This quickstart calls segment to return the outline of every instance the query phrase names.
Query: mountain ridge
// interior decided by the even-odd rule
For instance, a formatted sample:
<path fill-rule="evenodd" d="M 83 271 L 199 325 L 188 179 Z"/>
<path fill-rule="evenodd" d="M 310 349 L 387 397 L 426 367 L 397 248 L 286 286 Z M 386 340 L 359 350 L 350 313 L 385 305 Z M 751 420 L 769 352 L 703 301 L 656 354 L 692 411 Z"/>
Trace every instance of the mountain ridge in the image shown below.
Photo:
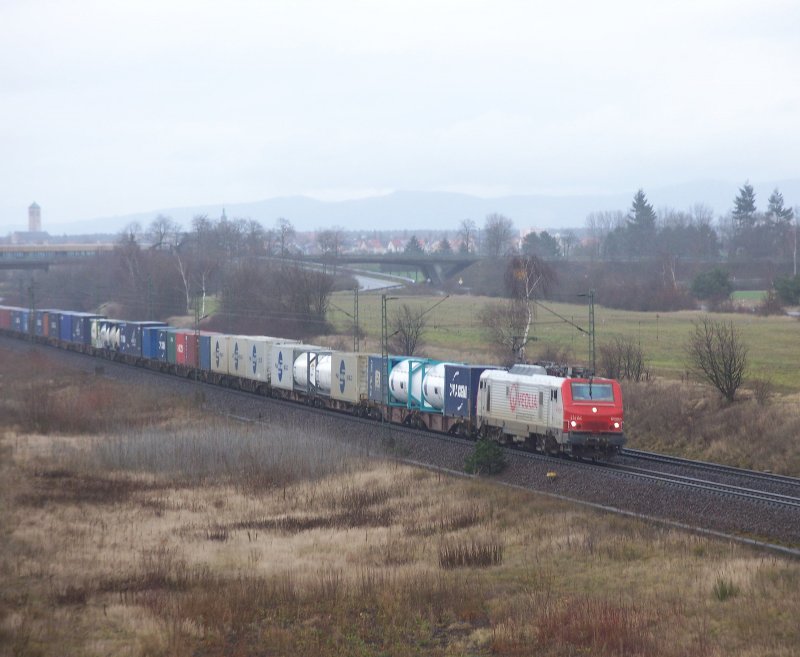
<path fill-rule="evenodd" d="M 49 229 L 50 234 L 117 232 L 132 222 L 139 222 L 144 228 L 159 214 L 168 215 L 187 229 L 195 215 L 206 215 L 215 219 L 221 216 L 223 208 L 228 218 L 256 219 L 268 228 L 280 217 L 288 219 L 297 230 L 304 231 L 340 226 L 346 230 L 412 230 L 429 229 L 456 230 L 463 219 L 472 219 L 479 227 L 487 215 L 495 212 L 510 217 L 518 228 L 551 229 L 582 227 L 589 213 L 597 211 L 627 211 L 636 190 L 626 193 L 571 195 L 521 194 L 487 198 L 453 192 L 398 190 L 385 195 L 338 201 L 324 201 L 300 195 L 269 198 L 260 201 L 176 207 L 62 223 Z M 667 207 L 685 211 L 698 202 L 712 209 L 715 216 L 723 215 L 732 208 L 734 199 L 741 185 L 707 179 L 644 191 L 657 211 Z M 759 209 L 766 209 L 767 199 L 775 187 L 780 188 L 788 207 L 800 204 L 800 178 L 754 184 Z"/>

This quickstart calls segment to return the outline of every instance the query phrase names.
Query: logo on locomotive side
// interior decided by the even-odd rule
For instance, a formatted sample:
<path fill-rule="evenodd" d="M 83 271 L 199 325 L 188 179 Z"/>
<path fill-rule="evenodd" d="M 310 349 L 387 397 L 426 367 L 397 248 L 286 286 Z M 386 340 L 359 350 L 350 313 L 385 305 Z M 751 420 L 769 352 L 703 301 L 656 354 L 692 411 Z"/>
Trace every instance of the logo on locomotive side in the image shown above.
<path fill-rule="evenodd" d="M 282 382 L 283 370 L 283 356 L 282 351 L 279 351 L 277 365 L 277 372 L 278 380 Z"/>
<path fill-rule="evenodd" d="M 523 391 L 521 392 L 518 384 L 513 384 L 507 388 L 507 394 L 511 411 L 516 412 L 517 408 L 523 409 L 534 410 L 538 408 L 538 397 L 533 393 Z"/>
<path fill-rule="evenodd" d="M 233 359 L 234 363 L 234 368 L 237 372 L 238 371 L 239 363 L 240 359 L 239 348 L 238 342 L 237 342 L 234 347 Z"/>
<path fill-rule="evenodd" d="M 219 367 L 220 363 L 220 357 L 221 357 L 219 341 L 217 340 L 215 343 L 215 359 L 216 367 Z"/>
<path fill-rule="evenodd" d="M 252 372 L 254 376 L 256 374 L 257 364 L 257 350 L 255 345 L 253 345 L 252 352 L 251 360 Z"/>
<path fill-rule="evenodd" d="M 340 393 L 344 393 L 346 382 L 346 371 L 345 362 L 343 359 L 340 364 L 339 373 L 339 383 Z"/>

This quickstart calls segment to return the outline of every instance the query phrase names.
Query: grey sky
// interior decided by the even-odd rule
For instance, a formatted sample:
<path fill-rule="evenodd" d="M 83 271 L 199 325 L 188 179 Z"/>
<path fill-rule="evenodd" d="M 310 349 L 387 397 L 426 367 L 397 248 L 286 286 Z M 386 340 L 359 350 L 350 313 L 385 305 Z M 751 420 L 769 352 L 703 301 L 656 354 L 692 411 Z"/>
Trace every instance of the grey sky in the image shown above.
<path fill-rule="evenodd" d="M 701 179 L 750 180 L 797 178 L 800 147 L 800 4 L 794 0 L 592 1 L 533 2 L 512 0 L 230 1 L 0 0 L 0 234 L 11 222 L 22 224 L 30 201 L 42 205 L 45 224 L 173 206 L 248 201 L 296 193 L 334 200 L 398 189 L 460 191 L 474 194 L 619 192 Z"/>

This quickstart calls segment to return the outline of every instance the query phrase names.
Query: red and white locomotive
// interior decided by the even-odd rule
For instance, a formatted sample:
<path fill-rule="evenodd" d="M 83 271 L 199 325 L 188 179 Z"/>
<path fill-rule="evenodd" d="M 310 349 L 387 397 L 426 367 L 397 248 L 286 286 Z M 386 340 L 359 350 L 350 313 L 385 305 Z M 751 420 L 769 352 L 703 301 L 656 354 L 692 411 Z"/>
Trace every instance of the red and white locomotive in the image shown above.
<path fill-rule="evenodd" d="M 505 371 L 493 369 L 484 371 L 480 378 L 477 400 L 478 434 L 500 441 L 523 444 L 546 453 L 560 453 L 585 458 L 607 458 L 619 452 L 624 444 L 622 392 L 617 381 L 603 378 L 564 378 L 528 371 L 524 366 Z"/>

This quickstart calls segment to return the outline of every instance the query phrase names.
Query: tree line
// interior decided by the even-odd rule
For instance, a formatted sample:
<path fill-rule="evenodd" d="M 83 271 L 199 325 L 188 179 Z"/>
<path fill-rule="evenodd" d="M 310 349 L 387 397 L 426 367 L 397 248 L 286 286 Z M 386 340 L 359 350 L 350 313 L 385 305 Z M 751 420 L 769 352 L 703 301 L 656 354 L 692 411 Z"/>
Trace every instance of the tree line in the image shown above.
<path fill-rule="evenodd" d="M 300 337 L 325 332 L 328 328 L 325 318 L 331 293 L 336 283 L 334 277 L 320 270 L 301 268 L 282 257 L 291 253 L 295 232 L 290 222 L 280 218 L 273 229 L 265 230 L 257 221 L 238 219 L 228 220 L 224 215 L 218 220 L 196 215 L 187 231 L 167 216 L 157 216 L 144 230 L 139 224 L 130 224 L 119 234 L 113 251 L 101 254 L 86 263 L 57 268 L 36 278 L 34 286 L 35 306 L 95 311 L 121 319 L 142 319 L 163 320 L 175 316 L 204 317 L 215 314 L 204 323 L 205 328 L 236 332 Z M 28 305 L 28 299 L 20 298 L 22 305 Z M 353 287 L 349 279 L 343 285 Z"/>

